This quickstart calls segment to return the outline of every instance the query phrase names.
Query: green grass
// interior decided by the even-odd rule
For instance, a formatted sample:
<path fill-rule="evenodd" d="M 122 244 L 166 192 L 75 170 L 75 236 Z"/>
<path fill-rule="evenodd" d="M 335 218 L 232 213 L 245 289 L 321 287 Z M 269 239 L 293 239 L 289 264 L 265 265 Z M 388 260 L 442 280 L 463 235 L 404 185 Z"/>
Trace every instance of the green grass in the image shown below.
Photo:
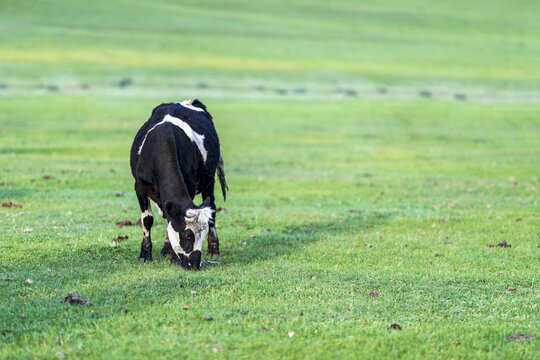
<path fill-rule="evenodd" d="M 24 205 L 22 209 L 0 208 L 0 358 L 9 358 L 171 358 L 489 358 L 539 358 L 540 160 L 539 41 L 538 6 L 532 2 L 458 2 L 390 1 L 368 4 L 353 2 L 189 2 L 95 1 L 91 4 L 39 1 L 28 3 L 4 0 L 0 5 L 0 101 L 0 199 Z M 166 222 L 159 219 L 153 229 L 155 264 L 137 262 L 142 231 L 137 227 L 116 228 L 115 222 L 140 217 L 127 158 L 134 134 L 160 101 L 175 101 L 199 96 L 212 112 L 223 146 L 230 192 L 217 221 L 223 253 L 218 264 L 204 264 L 201 272 L 187 272 L 158 257 Z M 77 292 L 93 302 L 91 308 L 60 304 L 67 292 Z M 537 334 L 533 341 L 513 342 L 505 339 L 513 333 Z M 123 77 L 133 79 L 133 84 L 121 89 L 117 84 Z M 485 247 L 506 240 L 511 248 Z M 117 235 L 129 235 L 129 239 L 112 246 Z M 401 324 L 402 331 L 388 329 L 391 323 Z M 464 94 L 467 101 L 457 101 L 455 94 Z"/>

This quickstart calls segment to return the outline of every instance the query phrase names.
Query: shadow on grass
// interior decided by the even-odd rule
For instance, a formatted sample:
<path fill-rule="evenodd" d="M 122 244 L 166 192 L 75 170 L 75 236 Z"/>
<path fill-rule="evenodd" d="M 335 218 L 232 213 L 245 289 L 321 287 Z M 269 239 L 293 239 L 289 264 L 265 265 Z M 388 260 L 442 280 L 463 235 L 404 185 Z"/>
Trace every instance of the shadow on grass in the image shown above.
<path fill-rule="evenodd" d="M 249 246 L 241 252 L 236 252 L 229 256 L 235 258 L 231 260 L 227 259 L 226 264 L 239 264 L 243 265 L 286 255 L 299 251 L 310 244 L 318 242 L 328 236 L 336 236 L 349 238 L 357 235 L 364 230 L 380 226 L 387 222 L 393 213 L 382 212 L 348 213 L 338 218 L 325 221 L 309 222 L 299 224 L 287 227 L 282 231 L 271 231 L 265 232 L 261 235 L 249 240 Z"/>
<path fill-rule="evenodd" d="M 221 247 L 222 257 L 214 258 L 203 255 L 204 260 L 216 260 L 225 265 L 243 265 L 278 257 L 300 251 L 309 244 L 318 242 L 326 237 L 353 237 L 368 229 L 383 226 L 394 214 L 387 212 L 378 212 L 352 213 L 348 212 L 339 217 L 324 221 L 308 222 L 286 227 L 280 231 L 271 230 L 265 231 L 253 238 L 247 239 L 247 247 L 237 244 L 230 248 Z M 142 237 L 142 230 L 140 235 L 130 236 L 129 240 L 118 243 L 114 248 L 109 242 L 91 243 L 83 247 L 41 250 L 36 248 L 31 256 L 6 266 L 1 266 L 0 270 L 8 274 L 12 271 L 21 271 L 43 267 L 51 266 L 66 275 L 65 281 L 81 279 L 90 280 L 96 271 L 108 269 L 108 276 L 115 272 L 121 272 L 144 265 L 150 272 L 152 264 L 142 264 L 138 261 Z M 153 234 L 153 256 L 156 264 L 169 266 L 169 257 L 161 257 L 160 252 L 166 233 L 156 230 Z M 176 265 L 170 266 L 184 272 L 189 273 Z M 212 266 L 204 266 L 200 273 Z M 266 226 L 261 224 L 262 229 Z"/>
<path fill-rule="evenodd" d="M 138 237 L 121 243 L 116 248 L 104 243 L 95 243 L 73 249 L 68 247 L 36 251 L 29 256 L 0 266 L 1 277 L 11 279 L 2 283 L 3 310 L 0 314 L 0 339 L 6 344 L 29 332 L 40 333 L 50 327 L 64 328 L 81 326 L 90 329 L 98 318 L 93 318 L 90 309 L 80 306 L 68 306 L 59 303 L 68 292 L 79 293 L 95 303 L 93 309 L 99 310 L 102 318 L 118 317 L 118 307 L 124 305 L 137 312 L 144 312 L 145 306 L 154 305 L 174 304 L 189 298 L 191 289 L 209 288 L 217 292 L 228 286 L 238 273 L 238 266 L 242 269 L 246 265 L 303 251 L 306 246 L 318 242 L 325 236 L 353 236 L 365 229 L 382 225 L 393 215 L 387 213 L 371 212 L 367 213 L 347 213 L 340 217 L 325 221 L 303 223 L 287 227 L 282 231 L 270 231 L 249 240 L 249 246 L 222 250 L 230 254 L 217 259 L 221 264 L 217 266 L 205 264 L 202 271 L 190 272 L 169 264 L 169 258 L 161 258 L 159 251 L 163 237 L 154 236 L 154 264 L 142 264 L 137 260 L 140 242 Z M 230 271 L 224 271 L 232 265 L 237 268 Z M 111 298 L 118 299 L 112 303 Z"/>

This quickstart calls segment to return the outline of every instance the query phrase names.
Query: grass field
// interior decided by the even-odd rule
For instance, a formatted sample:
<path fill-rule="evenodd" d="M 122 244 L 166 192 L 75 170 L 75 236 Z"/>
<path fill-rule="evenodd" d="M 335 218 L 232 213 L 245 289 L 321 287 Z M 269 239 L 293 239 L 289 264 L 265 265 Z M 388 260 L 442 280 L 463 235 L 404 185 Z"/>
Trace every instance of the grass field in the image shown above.
<path fill-rule="evenodd" d="M 21 204 L 22 208 L 0 208 L 0 358 L 63 358 L 72 359 L 176 358 L 437 358 L 540 359 L 540 196 L 540 40 L 539 5 L 531 1 L 455 2 L 258 1 L 98 1 L 91 2 L 3 0 L 0 4 L 0 200 Z M 135 222 L 140 216 L 129 169 L 129 151 L 134 135 L 157 103 L 202 98 L 212 114 L 222 143 L 230 191 L 217 220 L 223 256 L 194 273 L 172 266 L 157 254 L 165 234 L 165 220 L 159 219 L 153 229 L 155 264 L 139 264 L 138 257 L 142 230 L 136 226 L 119 228 L 114 223 L 127 219 Z M 68 291 L 77 293 L 94 302 L 91 307 L 61 304 Z M 508 341 L 511 334 L 536 335 L 531 341 Z M 129 240 L 113 242 L 118 235 L 129 235 Z M 505 241 L 512 247 L 489 247 Z M 402 330 L 389 329 L 396 322 Z"/>

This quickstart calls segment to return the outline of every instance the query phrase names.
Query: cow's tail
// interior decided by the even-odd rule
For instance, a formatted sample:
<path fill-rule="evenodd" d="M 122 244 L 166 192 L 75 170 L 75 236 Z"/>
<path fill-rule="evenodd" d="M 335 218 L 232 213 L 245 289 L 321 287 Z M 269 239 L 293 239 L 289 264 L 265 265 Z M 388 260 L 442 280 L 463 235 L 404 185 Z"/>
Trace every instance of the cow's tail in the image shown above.
<path fill-rule="evenodd" d="M 226 200 L 226 193 L 228 189 L 229 189 L 226 181 L 224 167 L 224 163 L 221 148 L 220 149 L 220 155 L 218 164 L 217 169 L 217 173 L 220 183 L 224 200 L 225 202 Z"/>

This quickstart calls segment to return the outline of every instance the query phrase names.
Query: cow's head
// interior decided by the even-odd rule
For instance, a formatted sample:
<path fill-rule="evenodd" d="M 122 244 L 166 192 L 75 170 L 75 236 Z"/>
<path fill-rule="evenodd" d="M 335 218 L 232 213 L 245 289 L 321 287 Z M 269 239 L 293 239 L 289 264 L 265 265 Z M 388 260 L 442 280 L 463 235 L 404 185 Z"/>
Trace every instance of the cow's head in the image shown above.
<path fill-rule="evenodd" d="M 168 223 L 167 230 L 168 237 L 174 252 L 180 260 L 180 265 L 187 269 L 201 269 L 201 264 L 202 246 L 209 230 L 209 226 L 214 210 L 210 208 L 208 198 L 201 206 L 187 209 L 185 210 L 173 202 L 165 202 L 165 212 Z"/>

